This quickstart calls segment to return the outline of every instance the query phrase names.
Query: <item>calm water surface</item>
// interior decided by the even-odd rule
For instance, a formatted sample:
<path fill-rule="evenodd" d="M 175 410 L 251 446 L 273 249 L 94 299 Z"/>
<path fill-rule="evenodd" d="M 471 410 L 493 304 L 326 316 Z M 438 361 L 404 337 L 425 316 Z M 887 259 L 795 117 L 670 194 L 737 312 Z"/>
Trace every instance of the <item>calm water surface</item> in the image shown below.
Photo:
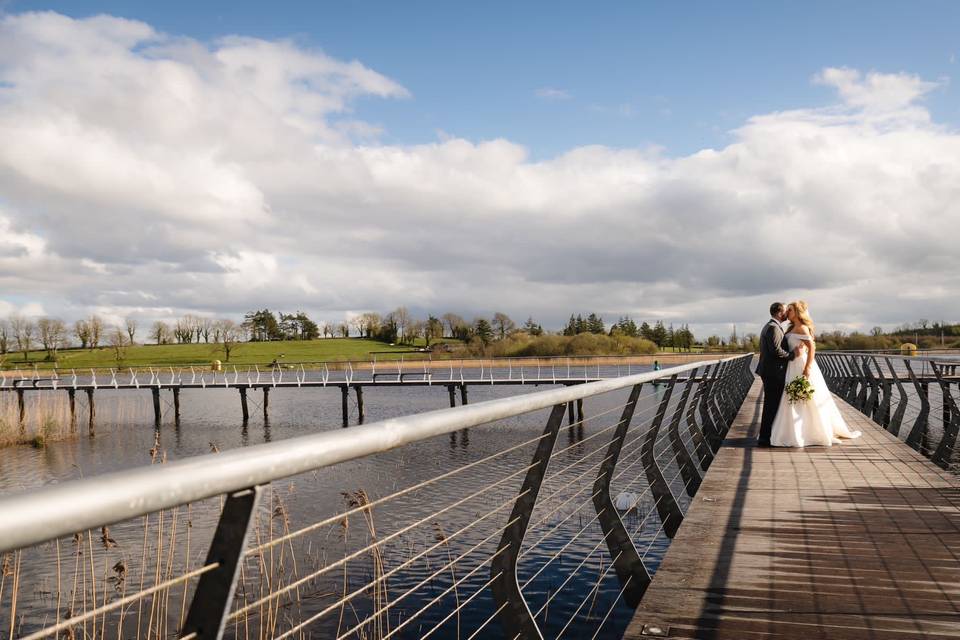
<path fill-rule="evenodd" d="M 327 518 L 333 522 L 249 557 L 239 595 L 249 603 L 270 589 L 310 574 L 377 539 L 389 539 L 378 558 L 367 552 L 292 589 L 271 619 L 262 607 L 228 630 L 233 637 L 275 635 L 320 612 L 387 570 L 382 590 L 365 590 L 294 637 L 381 637 L 393 632 L 395 637 L 468 637 L 495 613 L 489 591 L 490 557 L 494 552 L 549 412 L 541 411 L 273 483 L 260 508 L 253 545 Z M 251 421 L 241 423 L 238 392 L 220 389 L 182 392 L 180 425 L 174 423 L 168 394 L 164 393 L 164 423 L 155 431 L 149 392 L 97 391 L 97 437 L 80 436 L 39 449 L 20 447 L 0 449 L 0 492 L 11 492 L 137 466 L 171 460 L 342 428 L 339 389 L 274 389 L 270 396 L 270 421 L 265 421 L 256 402 L 251 402 Z M 620 588 L 590 500 L 592 484 L 626 396 L 625 390 L 585 401 L 586 424 L 562 429 L 523 547 L 518 573 L 528 603 L 547 636 L 618 636 L 629 620 L 630 610 L 619 600 Z M 16 623 L 21 634 L 47 624 L 59 612 L 90 610 L 87 591 L 110 595 L 137 591 L 142 573 L 147 586 L 157 576 L 171 576 L 202 563 L 219 511 L 219 499 L 171 512 L 112 526 L 105 541 L 98 530 L 79 540 L 66 539 L 24 552 Z M 373 388 L 365 391 L 367 422 L 447 407 L 446 387 Z M 627 490 L 642 494 L 647 487 L 639 461 L 640 436 L 648 426 L 664 388 L 646 385 L 611 492 Z M 668 544 L 649 494 L 637 510 L 623 516 L 648 569 L 654 572 Z M 174 589 L 163 602 L 129 610 L 123 622 L 123 637 L 136 637 L 136 620 L 146 630 L 149 616 L 157 619 L 155 635 L 172 636 L 181 615 L 183 592 Z M 522 444 L 514 450 L 373 509 L 371 517 L 336 518 L 361 489 L 372 501 Z M 470 386 L 470 403 L 543 390 L 533 387 Z M 10 586 L 0 592 L 0 628 L 9 628 Z M 663 471 L 678 496 L 684 491 L 672 462 Z M 500 625 L 495 620 L 481 629 L 477 637 L 501 637 Z M 385 602 L 392 606 L 370 624 L 361 623 Z M 357 420 L 355 396 L 351 395 L 351 425 Z M 661 439 L 657 452 L 670 446 Z"/>

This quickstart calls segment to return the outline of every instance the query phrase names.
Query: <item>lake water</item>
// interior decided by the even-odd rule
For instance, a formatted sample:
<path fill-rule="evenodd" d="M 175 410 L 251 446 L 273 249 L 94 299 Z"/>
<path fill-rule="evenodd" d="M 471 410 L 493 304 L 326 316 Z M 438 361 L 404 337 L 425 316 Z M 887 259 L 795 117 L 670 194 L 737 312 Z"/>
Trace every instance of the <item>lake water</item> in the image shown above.
<path fill-rule="evenodd" d="M 549 412 L 540 411 L 273 483 L 261 504 L 253 545 L 325 519 L 332 522 L 247 558 L 239 594 L 240 606 L 299 579 L 302 584 L 232 622 L 227 635 L 246 638 L 277 636 L 326 609 L 331 611 L 291 637 L 471 637 L 501 637 L 490 589 L 490 556 L 494 553 Z M 182 392 L 180 425 L 173 424 L 171 406 L 166 405 L 163 425 L 155 431 L 149 392 L 97 391 L 97 437 L 80 436 L 39 449 L 19 446 L 0 450 L 0 491 L 8 492 L 117 470 L 342 428 L 339 389 L 276 389 L 271 392 L 269 421 L 264 420 L 251 393 L 251 421 L 243 425 L 236 390 L 212 389 Z M 630 619 L 590 498 L 592 485 L 628 392 L 624 391 L 586 400 L 584 425 L 562 428 L 523 547 L 518 573 L 528 603 L 547 637 L 618 635 Z M 70 612 L 76 614 L 120 596 L 201 565 L 219 512 L 219 499 L 159 515 L 115 525 L 103 536 L 100 531 L 27 550 L 21 558 L 16 624 L 20 636 Z M 646 385 L 612 487 L 613 495 L 625 490 L 641 494 L 640 508 L 623 516 L 648 569 L 655 572 L 667 545 L 639 460 L 640 435 L 648 428 L 664 388 Z M 123 637 L 172 637 L 182 614 L 184 595 L 179 586 L 128 608 L 122 618 L 107 617 L 96 630 L 123 627 Z M 367 422 L 448 407 L 447 388 L 441 387 L 378 387 L 365 391 Z M 368 520 L 360 513 L 338 519 L 361 489 L 373 501 L 484 459 L 470 469 L 374 507 Z M 470 403 L 543 390 L 534 386 L 470 386 Z M 378 556 L 366 551 L 341 566 L 322 572 L 323 567 L 368 545 L 373 537 L 385 541 Z M 0 628 L 10 628 L 12 574 L 0 594 Z M 671 455 L 664 455 L 664 473 L 686 508 L 684 489 Z M 363 589 L 342 606 L 335 603 L 387 572 L 378 589 Z M 355 396 L 351 395 L 351 425 L 356 422 Z M 670 447 L 662 437 L 656 452 Z"/>

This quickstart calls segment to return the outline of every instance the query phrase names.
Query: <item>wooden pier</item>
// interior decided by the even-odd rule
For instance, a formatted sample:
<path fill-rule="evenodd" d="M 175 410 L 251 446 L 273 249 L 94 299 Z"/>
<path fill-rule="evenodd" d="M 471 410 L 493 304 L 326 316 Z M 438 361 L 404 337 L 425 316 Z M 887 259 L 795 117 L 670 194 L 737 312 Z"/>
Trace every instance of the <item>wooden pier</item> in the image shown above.
<path fill-rule="evenodd" d="M 758 449 L 752 445 L 759 427 L 761 391 L 756 381 L 625 634 L 628 639 L 659 637 L 690 639 L 871 639 L 960 638 L 960 478 L 941 469 L 842 401 L 837 402 L 851 426 L 864 432 L 862 438 L 829 448 L 789 449 Z"/>

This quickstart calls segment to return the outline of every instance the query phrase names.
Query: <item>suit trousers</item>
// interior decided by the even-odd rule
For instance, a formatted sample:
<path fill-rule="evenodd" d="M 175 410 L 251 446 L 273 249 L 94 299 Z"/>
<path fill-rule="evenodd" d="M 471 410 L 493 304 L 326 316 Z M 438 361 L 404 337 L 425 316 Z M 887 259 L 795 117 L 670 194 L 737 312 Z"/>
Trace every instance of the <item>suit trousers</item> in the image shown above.
<path fill-rule="evenodd" d="M 764 392 L 764 398 L 762 410 L 760 431 L 758 437 L 759 442 L 769 442 L 771 435 L 772 425 L 778 411 L 785 387 L 785 372 L 761 378 Z"/>

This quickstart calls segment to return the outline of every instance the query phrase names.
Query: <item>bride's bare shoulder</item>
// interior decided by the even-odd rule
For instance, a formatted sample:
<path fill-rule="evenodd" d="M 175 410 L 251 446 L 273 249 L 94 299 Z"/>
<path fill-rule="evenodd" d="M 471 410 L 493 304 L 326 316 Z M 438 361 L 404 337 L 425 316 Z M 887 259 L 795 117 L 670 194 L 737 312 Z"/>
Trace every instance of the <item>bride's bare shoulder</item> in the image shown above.
<path fill-rule="evenodd" d="M 799 324 L 797 331 L 799 333 L 806 336 L 813 337 L 812 333 L 809 327 L 803 324 Z"/>

